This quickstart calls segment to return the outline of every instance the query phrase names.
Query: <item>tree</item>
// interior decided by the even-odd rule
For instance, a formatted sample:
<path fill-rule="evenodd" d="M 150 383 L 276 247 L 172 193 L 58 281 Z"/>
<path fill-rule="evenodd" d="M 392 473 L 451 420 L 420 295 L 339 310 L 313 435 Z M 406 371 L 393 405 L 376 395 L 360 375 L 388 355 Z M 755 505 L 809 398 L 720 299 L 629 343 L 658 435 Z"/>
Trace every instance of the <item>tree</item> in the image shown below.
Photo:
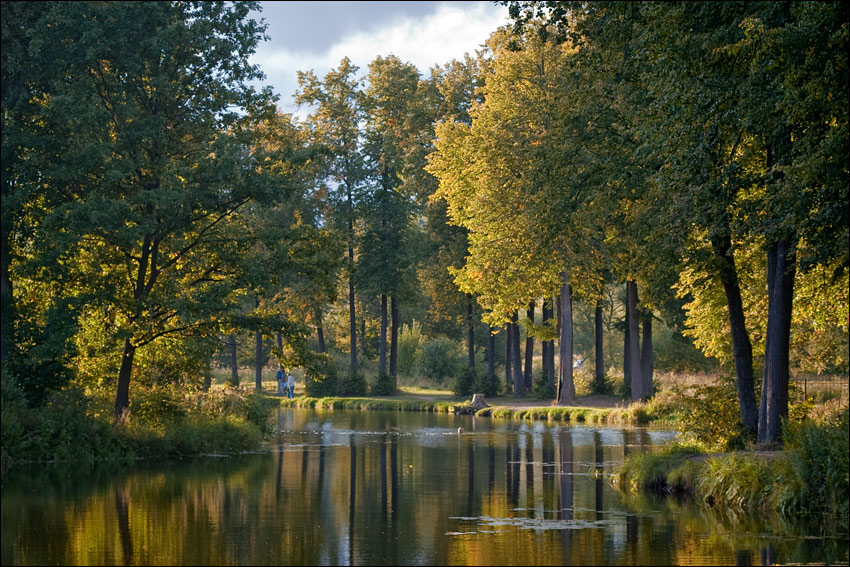
<path fill-rule="evenodd" d="M 299 91 L 295 94 L 299 106 L 313 106 L 316 110 L 307 118 L 313 140 L 325 147 L 324 177 L 328 187 L 329 196 L 333 201 L 334 220 L 346 236 L 348 248 L 348 289 L 350 352 L 350 371 L 352 375 L 357 371 L 357 332 L 355 302 L 355 250 L 357 243 L 354 229 L 357 207 L 365 174 L 360 136 L 359 123 L 363 116 L 361 87 L 356 75 L 358 68 L 347 58 L 343 58 L 338 68 L 326 74 L 324 81 L 320 81 L 312 71 L 298 73 Z"/>
<path fill-rule="evenodd" d="M 262 74 L 246 61 L 263 37 L 264 25 L 247 17 L 256 4 L 194 3 L 142 5 L 133 3 L 79 4 L 52 4 L 30 30 L 29 54 L 44 77 L 39 118 L 53 132 L 55 148 L 27 147 L 28 159 L 38 166 L 39 184 L 64 197 L 61 204 L 38 211 L 43 221 L 31 241 L 52 243 L 53 252 L 28 258 L 63 283 L 64 294 L 80 305 L 98 305 L 111 311 L 122 352 L 116 388 L 115 415 L 119 418 L 129 406 L 129 388 L 136 351 L 166 336 L 215 332 L 216 313 L 234 301 L 224 258 L 236 244 L 232 237 L 236 213 L 251 200 L 264 197 L 267 185 L 251 164 L 252 124 L 272 108 L 270 91 L 258 93 L 246 83 Z"/>

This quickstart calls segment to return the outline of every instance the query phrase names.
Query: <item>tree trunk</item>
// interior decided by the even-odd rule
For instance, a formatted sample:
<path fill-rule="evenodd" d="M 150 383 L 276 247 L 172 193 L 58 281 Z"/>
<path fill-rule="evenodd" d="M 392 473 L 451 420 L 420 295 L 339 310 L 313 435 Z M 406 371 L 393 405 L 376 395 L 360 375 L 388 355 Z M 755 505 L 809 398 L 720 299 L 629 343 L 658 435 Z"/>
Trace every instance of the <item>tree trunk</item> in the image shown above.
<path fill-rule="evenodd" d="M 277 332 L 277 343 L 278 349 L 280 353 L 279 364 L 280 367 L 283 367 L 283 359 L 282 361 L 283 353 L 283 345 L 282 334 L 281 332 Z"/>
<path fill-rule="evenodd" d="M 382 293 L 380 297 L 381 301 L 380 312 L 381 319 L 380 324 L 379 351 L 379 375 L 385 375 L 387 372 L 387 336 L 388 314 L 387 295 Z"/>
<path fill-rule="evenodd" d="M 543 364 L 545 371 L 547 380 L 550 386 L 554 389 L 555 384 L 554 373 L 554 341 L 550 340 L 542 342 L 545 349 L 543 356 Z M 548 327 L 548 321 L 553 318 L 553 310 L 554 299 L 548 301 L 544 299 L 543 310 L 543 321 Z"/>
<path fill-rule="evenodd" d="M 204 367 L 203 376 L 202 391 L 209 392 L 212 382 L 212 378 L 211 363 L 209 359 L 208 359 Z"/>
<path fill-rule="evenodd" d="M 255 391 L 262 391 L 262 381 L 263 359 L 263 355 L 262 332 L 258 329 L 255 333 L 256 348 L 255 357 Z"/>
<path fill-rule="evenodd" d="M 520 335 L 518 321 L 518 312 L 514 311 L 512 315 L 511 324 L 511 337 L 512 341 L 511 352 L 513 376 L 513 391 L 515 396 L 523 396 L 525 392 L 524 383 L 522 373 L 522 363 L 520 351 Z"/>
<path fill-rule="evenodd" d="M 575 400 L 575 391 L 572 362 L 573 350 L 573 329 L 571 292 L 568 271 L 564 270 L 561 275 L 560 313 L 561 317 L 560 324 L 559 359 L 560 357 L 557 399 L 559 405 L 573 404 Z"/>
<path fill-rule="evenodd" d="M 354 264 L 353 253 L 353 246 L 349 244 L 348 252 L 349 260 L 349 314 L 350 348 L 350 370 L 353 375 L 356 370 L 357 364 L 357 351 L 355 297 L 354 291 L 353 268 Z"/>
<path fill-rule="evenodd" d="M 390 322 L 391 334 L 391 338 L 389 364 L 389 373 L 393 380 L 393 385 L 395 386 L 397 382 L 397 364 L 398 342 L 399 319 L 398 312 L 398 306 L 396 298 L 393 295 L 390 299 L 391 323 Z"/>
<path fill-rule="evenodd" d="M 5 365 L 9 357 L 9 345 L 11 344 L 14 315 L 14 305 L 13 288 L 9 273 L 10 258 L 9 241 L 9 220 L 4 207 L 0 229 L 0 364 Z M 5 186 L 3 193 L 7 194 Z"/>
<path fill-rule="evenodd" d="M 631 337 L 631 326 L 628 293 L 628 283 L 626 289 L 625 315 L 624 322 L 624 334 L 623 363 L 624 388 L 631 390 L 632 379 L 631 378 L 631 353 L 630 349 Z"/>
<path fill-rule="evenodd" d="M 527 333 L 525 349 L 525 360 L 524 379 L 525 389 L 530 392 L 532 385 L 533 356 L 534 354 L 534 339 L 532 335 Z M 534 313 L 535 307 L 534 302 L 531 302 L 528 309 L 527 316 L 529 320 L 533 323 L 534 319 Z"/>
<path fill-rule="evenodd" d="M 125 341 L 119 373 L 117 388 L 115 407 L 115 417 L 116 421 L 122 420 L 129 407 L 129 387 L 134 357 L 136 349 L 128 337 Z"/>
<path fill-rule="evenodd" d="M 512 391 L 512 376 L 511 359 L 512 337 L 511 339 L 512 331 L 511 324 L 507 323 L 505 326 L 506 337 L 505 344 L 506 344 L 505 351 L 505 377 L 506 391 Z"/>
<path fill-rule="evenodd" d="M 653 393 L 653 372 L 654 368 L 653 357 L 652 328 L 652 313 L 644 314 L 642 321 L 643 325 L 643 331 L 641 355 L 641 376 L 643 397 L 651 397 Z"/>
<path fill-rule="evenodd" d="M 237 358 L 237 345 L 235 333 L 231 333 L 229 337 L 229 341 L 231 365 L 231 376 L 230 385 L 234 387 L 239 385 L 238 367 Z"/>
<path fill-rule="evenodd" d="M 317 310 L 316 315 L 317 325 L 316 323 L 318 346 L 318 353 L 326 353 L 326 348 L 323 329 L 323 325 L 322 314 L 320 310 Z"/>
<path fill-rule="evenodd" d="M 488 335 L 487 358 L 488 367 L 487 376 L 488 382 L 491 386 L 495 386 L 496 377 L 495 376 L 495 337 L 493 333 L 493 329 L 488 323 Z"/>
<path fill-rule="evenodd" d="M 595 312 L 595 375 L 594 392 L 601 393 L 605 390 L 605 376 L 603 342 L 603 302 L 599 298 L 596 303 Z"/>
<path fill-rule="evenodd" d="M 474 330 L 474 321 L 473 314 L 474 310 L 473 301 L 473 296 L 470 294 L 466 294 L 467 300 L 467 339 L 468 361 L 468 367 L 470 371 L 474 371 L 475 361 Z"/>
<path fill-rule="evenodd" d="M 782 421 L 787 419 L 788 409 L 789 355 L 791 317 L 793 302 L 793 289 L 796 272 L 796 256 L 795 243 L 788 240 L 779 240 L 771 246 L 768 252 L 768 323 L 766 337 L 765 365 L 761 399 L 762 410 L 759 416 L 758 443 L 779 442 L 782 431 Z"/>
<path fill-rule="evenodd" d="M 632 400 L 635 401 L 643 399 L 645 395 L 643 388 L 643 381 L 641 376 L 639 342 L 639 316 L 637 310 L 637 306 L 638 300 L 636 282 L 629 280 L 627 283 L 627 302 L 629 337 L 629 351 L 630 367 Z"/>
<path fill-rule="evenodd" d="M 731 250 L 731 238 L 727 231 L 722 238 L 712 243 L 715 252 L 721 260 L 720 277 L 726 295 L 732 342 L 734 363 L 736 372 L 736 386 L 743 429 L 754 435 L 758 429 L 759 413 L 755 397 L 751 340 L 746 329 L 741 292 L 733 254 Z"/>

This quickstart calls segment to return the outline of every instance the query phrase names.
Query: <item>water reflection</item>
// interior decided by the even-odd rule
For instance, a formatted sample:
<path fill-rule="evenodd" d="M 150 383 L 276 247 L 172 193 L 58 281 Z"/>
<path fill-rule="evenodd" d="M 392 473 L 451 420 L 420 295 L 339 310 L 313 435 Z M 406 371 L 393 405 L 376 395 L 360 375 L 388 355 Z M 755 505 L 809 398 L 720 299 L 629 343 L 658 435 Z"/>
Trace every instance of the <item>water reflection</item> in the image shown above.
<path fill-rule="evenodd" d="M 201 459 L 114 471 L 101 469 L 82 474 L 54 469 L 4 475 L 2 498 L 2 564 L 319 564 L 323 565 L 496 564 L 538 565 L 569 564 L 732 564 L 847 561 L 846 541 L 771 536 L 786 526 L 713 517 L 685 502 L 619 495 L 605 479 L 629 452 L 652 450 L 671 440 L 671 433 L 640 429 L 628 430 L 521 423 L 430 414 L 370 412 L 316 412 L 284 408 L 277 417 L 278 435 L 269 441 L 268 452 L 226 459 Z"/>

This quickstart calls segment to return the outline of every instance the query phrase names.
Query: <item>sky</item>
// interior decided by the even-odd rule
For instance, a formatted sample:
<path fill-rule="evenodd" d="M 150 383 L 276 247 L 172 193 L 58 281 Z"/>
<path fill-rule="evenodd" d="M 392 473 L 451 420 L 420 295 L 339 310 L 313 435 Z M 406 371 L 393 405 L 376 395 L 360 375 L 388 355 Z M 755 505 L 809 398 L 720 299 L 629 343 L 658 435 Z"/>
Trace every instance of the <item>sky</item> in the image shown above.
<path fill-rule="evenodd" d="M 395 55 L 403 61 L 414 64 L 425 77 L 436 63 L 442 65 L 453 59 L 462 59 L 465 53 L 473 54 L 499 26 L 508 24 L 508 7 L 485 1 L 411 1 L 407 2 L 325 1 L 262 1 L 262 12 L 254 15 L 266 19 L 269 40 L 260 44 L 250 61 L 259 65 L 267 77 L 260 85 L 269 86 L 281 97 L 278 104 L 281 111 L 306 116 L 307 109 L 298 110 L 293 100 L 297 85 L 297 71 L 313 70 L 320 79 L 346 56 L 360 69 L 360 76 L 365 76 L 369 63 L 379 56 Z"/>

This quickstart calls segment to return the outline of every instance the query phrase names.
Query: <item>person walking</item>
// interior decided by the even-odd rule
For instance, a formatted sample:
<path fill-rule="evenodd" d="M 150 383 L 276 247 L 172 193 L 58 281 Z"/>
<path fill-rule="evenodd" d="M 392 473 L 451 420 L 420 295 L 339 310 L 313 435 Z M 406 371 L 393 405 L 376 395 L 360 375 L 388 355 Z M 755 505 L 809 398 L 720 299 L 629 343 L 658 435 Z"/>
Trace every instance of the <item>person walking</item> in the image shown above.
<path fill-rule="evenodd" d="M 283 395 L 285 386 L 284 375 L 283 367 L 279 367 L 277 374 L 277 395 Z"/>
<path fill-rule="evenodd" d="M 294 394 L 294 374 L 290 372 L 288 376 L 288 392 L 289 390 L 288 396 L 289 398 L 293 398 Z"/>

